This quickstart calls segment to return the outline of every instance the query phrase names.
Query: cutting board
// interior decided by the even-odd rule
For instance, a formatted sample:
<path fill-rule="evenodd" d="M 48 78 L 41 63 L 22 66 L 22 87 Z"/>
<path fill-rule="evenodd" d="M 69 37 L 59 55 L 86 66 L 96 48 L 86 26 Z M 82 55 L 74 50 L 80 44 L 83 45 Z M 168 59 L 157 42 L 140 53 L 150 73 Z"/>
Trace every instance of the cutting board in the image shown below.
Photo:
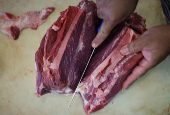
<path fill-rule="evenodd" d="M 47 94 L 39 98 L 36 97 L 35 92 L 36 75 L 35 66 L 35 53 L 38 48 L 42 38 L 48 29 L 52 24 L 59 16 L 59 12 L 63 11 L 70 5 L 77 5 L 80 0 L 13 0 L 0 0 L 0 12 L 8 12 L 16 16 L 19 16 L 24 13 L 28 11 L 38 11 L 44 8 L 53 6 L 57 9 L 48 17 L 46 22 L 39 26 L 37 30 L 32 30 L 29 28 L 23 30 L 20 35 L 18 40 L 14 41 L 15 40 L 10 39 L 4 34 L 0 31 L 0 115 L 85 115 L 83 108 L 82 98 L 76 96 L 72 104 L 70 109 L 67 111 L 67 107 L 72 96 L 72 95 L 67 96 L 58 94 Z M 167 57 L 164 61 L 154 68 L 148 72 L 134 83 L 128 90 L 124 90 L 117 95 L 105 108 L 99 111 L 92 114 L 93 115 L 170 115 L 170 57 Z M 146 18 L 146 24 L 148 29 L 154 26 L 159 25 L 166 24 L 163 14 L 160 2 L 159 0 L 139 0 L 139 3 L 137 7 L 136 12 L 145 18 Z"/>

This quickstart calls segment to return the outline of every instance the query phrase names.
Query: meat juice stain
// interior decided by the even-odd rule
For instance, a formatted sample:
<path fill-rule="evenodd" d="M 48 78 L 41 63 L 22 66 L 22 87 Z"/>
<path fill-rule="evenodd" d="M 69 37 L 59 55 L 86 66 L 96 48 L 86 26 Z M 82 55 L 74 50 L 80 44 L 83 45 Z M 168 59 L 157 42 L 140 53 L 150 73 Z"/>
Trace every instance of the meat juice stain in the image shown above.
<path fill-rule="evenodd" d="M 16 81 L 16 80 L 18 77 L 19 76 L 13 75 L 10 77 L 10 81 Z"/>
<path fill-rule="evenodd" d="M 26 71 L 25 73 L 25 77 L 27 75 Z"/>
<path fill-rule="evenodd" d="M 148 6 L 151 11 L 153 9 L 149 6 Z"/>
<path fill-rule="evenodd" d="M 20 46 L 17 45 L 13 43 L 10 44 L 14 51 L 13 52 L 13 56 L 17 58 L 21 58 L 22 56 L 22 51 L 20 47 Z"/>
<path fill-rule="evenodd" d="M 28 75 L 28 74 L 33 72 L 33 70 L 26 68 L 24 68 L 24 73 L 23 73 L 25 76 Z M 20 73 L 22 74 L 22 70 Z"/>
<path fill-rule="evenodd" d="M 28 75 L 28 74 L 33 72 L 33 70 L 30 70 L 28 69 L 28 72 L 26 70 L 25 75 Z M 28 73 L 28 72 L 30 72 Z"/>
<path fill-rule="evenodd" d="M 169 107 L 168 108 L 163 110 L 162 114 L 165 115 L 163 114 L 170 115 L 170 104 L 169 102 Z"/>

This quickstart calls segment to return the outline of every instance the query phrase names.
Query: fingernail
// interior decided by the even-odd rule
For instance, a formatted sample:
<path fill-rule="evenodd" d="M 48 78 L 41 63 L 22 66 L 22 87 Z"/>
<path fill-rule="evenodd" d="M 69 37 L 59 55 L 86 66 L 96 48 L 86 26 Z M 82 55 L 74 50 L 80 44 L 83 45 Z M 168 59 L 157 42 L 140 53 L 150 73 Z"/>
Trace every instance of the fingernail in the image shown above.
<path fill-rule="evenodd" d="M 128 86 L 124 89 L 128 90 L 129 88 L 129 86 Z"/>
<path fill-rule="evenodd" d="M 122 92 L 127 90 L 126 89 L 126 88 L 122 88 Z"/>
<path fill-rule="evenodd" d="M 125 89 L 128 90 L 130 88 L 128 87 L 132 87 L 130 86 L 135 82 L 132 83 L 127 85 Z"/>
<path fill-rule="evenodd" d="M 125 85 L 123 89 L 128 90 L 130 86 L 130 84 L 127 84 L 126 87 Z"/>
<path fill-rule="evenodd" d="M 96 44 L 94 43 L 92 43 L 92 47 L 95 48 Z"/>
<path fill-rule="evenodd" d="M 127 45 L 123 47 L 122 47 L 120 51 L 122 55 L 123 54 L 125 54 L 123 55 L 128 54 L 128 49 Z"/>

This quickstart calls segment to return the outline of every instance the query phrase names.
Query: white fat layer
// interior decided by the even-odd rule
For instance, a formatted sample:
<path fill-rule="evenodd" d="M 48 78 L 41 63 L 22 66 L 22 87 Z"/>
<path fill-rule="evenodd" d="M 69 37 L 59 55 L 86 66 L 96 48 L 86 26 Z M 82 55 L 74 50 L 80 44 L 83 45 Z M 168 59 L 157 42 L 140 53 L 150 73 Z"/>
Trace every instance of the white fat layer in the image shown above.
<path fill-rule="evenodd" d="M 60 28 L 58 26 L 54 25 L 53 24 L 52 28 L 54 31 L 58 31 Z"/>
<path fill-rule="evenodd" d="M 11 26 L 16 26 L 20 28 L 21 29 L 23 28 L 21 26 L 27 24 L 28 21 L 31 15 L 26 14 L 22 14 L 24 15 L 20 16 L 20 18 L 16 18 L 12 20 L 10 19 L 4 20 L 4 22 L 2 26 L 1 24 L 1 28 L 7 28 Z M 21 24 L 22 22 L 22 25 Z"/>
<path fill-rule="evenodd" d="M 52 69 L 57 69 L 57 68 L 59 65 L 60 64 L 56 62 L 57 60 L 57 59 L 56 57 L 52 63 L 51 63 L 49 68 Z"/>
<path fill-rule="evenodd" d="M 50 67 L 51 64 L 54 64 L 49 62 L 47 57 L 46 56 L 46 52 L 47 40 L 47 36 L 49 36 L 49 31 L 48 29 L 46 34 L 45 41 L 44 50 L 43 63 L 44 61 L 43 71 L 47 71 Z M 46 60 L 46 58 L 47 58 L 47 59 Z M 56 65 L 57 65 L 57 64 L 56 63 Z"/>
<path fill-rule="evenodd" d="M 92 108 L 97 108 L 95 106 L 91 104 L 90 106 L 90 110 L 94 109 Z"/>
<path fill-rule="evenodd" d="M 35 62 L 35 68 L 37 72 L 37 66 Z"/>
<path fill-rule="evenodd" d="M 63 93 L 63 91 L 56 90 L 52 90 L 49 92 L 54 93 Z"/>
<path fill-rule="evenodd" d="M 88 105 L 90 103 L 83 97 L 85 96 L 82 96 L 84 101 L 84 106 Z"/>
<path fill-rule="evenodd" d="M 12 38 L 11 34 L 9 33 L 8 29 L 1 29 L 0 27 L 0 29 L 3 33 L 8 35 L 8 37 Z"/>
<path fill-rule="evenodd" d="M 84 46 L 83 42 L 79 42 L 78 51 L 82 51 L 84 47 Z"/>
<path fill-rule="evenodd" d="M 68 87 L 65 87 L 67 88 L 63 88 L 62 90 L 52 90 L 49 92 L 54 93 L 67 93 L 63 95 L 71 95 L 69 94 L 72 90 Z"/>
<path fill-rule="evenodd" d="M 81 95 L 78 93 L 76 93 L 75 96 L 78 97 Z"/>
<path fill-rule="evenodd" d="M 136 55 L 136 53 L 131 55 L 130 56 L 121 62 L 119 64 L 114 70 L 114 74 L 115 72 L 114 77 L 111 82 L 105 90 L 104 92 L 105 96 L 107 95 L 115 84 L 120 75 L 120 73 L 118 73 L 121 68 L 123 65 L 124 64 L 132 57 L 135 55 Z M 122 71 L 121 75 L 122 74 L 125 74 L 123 73 L 127 71 Z"/>
<path fill-rule="evenodd" d="M 118 78 L 120 76 L 118 72 L 118 70 L 120 70 L 123 65 L 132 57 L 136 55 L 136 54 L 136 53 L 129 56 L 122 61 L 121 60 L 121 64 L 120 62 L 119 64 L 114 70 L 114 74 L 115 72 L 114 78 Z M 123 72 L 122 74 L 124 74 Z"/>
<path fill-rule="evenodd" d="M 41 12 L 41 17 L 42 17 L 47 14 L 45 13 L 47 12 L 46 9 L 43 9 Z"/>
<path fill-rule="evenodd" d="M 68 93 L 72 91 L 68 86 L 65 90 L 65 93 Z"/>
<path fill-rule="evenodd" d="M 80 36 L 78 48 L 78 52 L 83 50 L 84 47 L 85 49 L 84 43 L 83 45 L 83 40 L 86 27 L 86 24 L 89 22 L 87 21 L 90 15 L 89 12 L 86 16 L 83 26 L 83 28 Z M 85 2 L 84 1 L 84 3 L 85 3 Z M 91 12 L 90 11 L 90 13 L 91 13 Z"/>
<path fill-rule="evenodd" d="M 35 93 L 36 94 L 38 95 L 37 90 L 36 88 Z"/>
<path fill-rule="evenodd" d="M 73 94 L 62 94 L 66 96 L 72 95 Z"/>
<path fill-rule="evenodd" d="M 46 59 L 45 58 L 43 55 L 43 63 L 44 61 L 43 71 L 47 71 L 49 68 L 48 67 L 50 66 L 50 62 Z"/>
<path fill-rule="evenodd" d="M 41 82 L 41 86 L 40 84 L 39 88 L 41 91 L 44 87 L 44 86 Z"/>
<path fill-rule="evenodd" d="M 84 10 L 85 2 L 83 2 L 83 3 L 80 8 L 80 9 Z"/>
<path fill-rule="evenodd" d="M 106 96 L 110 91 L 116 82 L 117 81 L 117 77 L 116 80 L 114 77 L 111 82 L 108 86 L 104 91 L 104 96 Z"/>

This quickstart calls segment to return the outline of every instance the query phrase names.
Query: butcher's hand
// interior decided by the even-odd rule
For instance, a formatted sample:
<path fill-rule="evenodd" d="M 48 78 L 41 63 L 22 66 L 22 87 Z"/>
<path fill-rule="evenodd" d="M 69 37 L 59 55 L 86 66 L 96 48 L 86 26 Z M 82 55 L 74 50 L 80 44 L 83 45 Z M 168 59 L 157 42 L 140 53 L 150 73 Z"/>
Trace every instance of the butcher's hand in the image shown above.
<path fill-rule="evenodd" d="M 123 83 L 123 87 L 124 89 L 128 89 L 133 82 L 141 76 L 145 74 L 147 71 L 155 66 L 165 59 L 170 53 L 170 25 L 165 25 L 167 26 L 160 26 L 154 27 L 146 31 L 141 37 L 134 41 L 121 48 L 120 52 L 124 55 L 127 55 L 135 53 L 141 51 L 144 57 L 140 62 L 139 64 L 132 72 Z"/>
<path fill-rule="evenodd" d="M 133 13 L 136 7 L 138 0 L 96 0 L 96 4 L 98 9 L 97 10 L 97 14 L 99 18 L 104 19 L 104 22 L 99 32 L 95 38 L 92 43 L 92 47 L 95 48 L 97 48 L 107 37 L 113 28 L 119 23 L 125 19 L 131 14 Z"/>

